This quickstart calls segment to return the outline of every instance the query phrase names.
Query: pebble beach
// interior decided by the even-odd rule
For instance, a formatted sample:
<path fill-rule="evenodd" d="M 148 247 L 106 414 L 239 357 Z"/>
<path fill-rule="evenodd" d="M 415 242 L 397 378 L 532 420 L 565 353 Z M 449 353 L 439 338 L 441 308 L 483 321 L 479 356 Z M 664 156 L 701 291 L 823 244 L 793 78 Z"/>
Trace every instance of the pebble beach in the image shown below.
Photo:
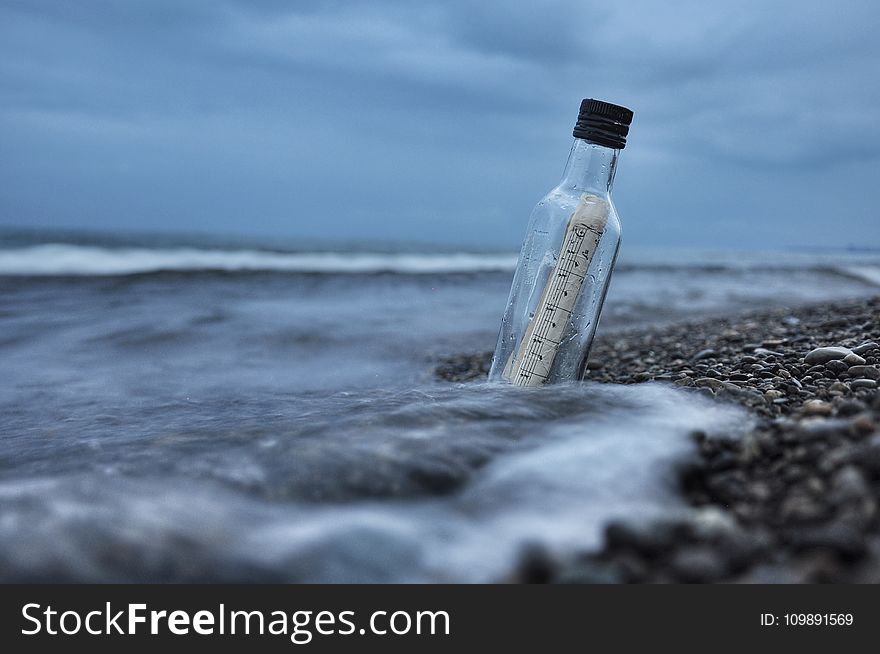
<path fill-rule="evenodd" d="M 602 548 L 571 557 L 555 557 L 538 544 L 526 551 L 508 581 L 575 583 L 728 582 L 880 582 L 880 523 L 877 512 L 880 484 L 880 297 L 743 313 L 733 316 L 631 330 L 599 331 L 589 364 L 590 381 L 619 384 L 668 384 L 745 408 L 754 419 L 744 434 L 710 437 L 696 429 L 691 435 L 693 455 L 676 473 L 679 494 L 692 509 L 685 516 L 647 523 L 628 521 L 624 514 L 606 527 Z M 454 356 L 440 362 L 435 373 L 440 379 L 459 382 L 483 378 L 488 369 L 490 353 Z"/>

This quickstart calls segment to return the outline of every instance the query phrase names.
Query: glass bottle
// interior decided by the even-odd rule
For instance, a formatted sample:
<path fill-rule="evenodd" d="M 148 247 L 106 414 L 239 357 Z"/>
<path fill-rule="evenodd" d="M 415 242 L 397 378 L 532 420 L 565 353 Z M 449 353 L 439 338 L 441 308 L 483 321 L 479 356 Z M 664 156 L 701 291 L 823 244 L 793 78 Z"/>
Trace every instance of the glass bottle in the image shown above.
<path fill-rule="evenodd" d="M 582 378 L 620 243 L 621 227 L 611 194 L 619 153 L 624 148 L 633 113 L 624 107 L 586 98 L 581 104 L 578 120 L 573 133 L 575 138 L 561 182 L 544 197 L 533 210 L 519 258 L 491 366 L 489 379 L 524 386 L 534 386 Z"/>

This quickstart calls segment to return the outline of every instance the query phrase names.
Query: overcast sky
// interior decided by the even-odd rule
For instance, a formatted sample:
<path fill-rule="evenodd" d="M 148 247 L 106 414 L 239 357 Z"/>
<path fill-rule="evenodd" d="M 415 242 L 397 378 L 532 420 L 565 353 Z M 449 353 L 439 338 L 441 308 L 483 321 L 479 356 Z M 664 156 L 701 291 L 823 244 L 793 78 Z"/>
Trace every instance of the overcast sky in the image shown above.
<path fill-rule="evenodd" d="M 561 178 L 580 98 L 594 97 L 624 104 L 636 112 L 629 143 L 622 154 L 614 193 L 628 243 L 641 246 L 778 247 L 880 245 L 880 3 L 868 1 L 595 2 L 395 1 L 348 2 L 192 0 L 0 1 L 0 225 L 90 228 L 437 242 L 511 248 L 520 241 L 531 206 Z"/>

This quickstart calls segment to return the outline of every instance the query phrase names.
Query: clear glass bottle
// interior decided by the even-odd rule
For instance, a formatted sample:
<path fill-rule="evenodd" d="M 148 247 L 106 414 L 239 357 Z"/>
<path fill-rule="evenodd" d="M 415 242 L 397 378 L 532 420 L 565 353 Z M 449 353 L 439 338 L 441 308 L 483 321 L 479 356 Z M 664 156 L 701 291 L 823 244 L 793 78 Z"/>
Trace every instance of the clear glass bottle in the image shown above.
<path fill-rule="evenodd" d="M 582 378 L 620 243 L 621 227 L 611 194 L 619 152 L 624 148 L 633 113 L 624 107 L 586 98 L 581 104 L 578 120 L 573 133 L 575 138 L 562 181 L 543 198 L 533 210 L 520 254 L 489 374 L 489 380 L 527 386 L 575 380 Z"/>

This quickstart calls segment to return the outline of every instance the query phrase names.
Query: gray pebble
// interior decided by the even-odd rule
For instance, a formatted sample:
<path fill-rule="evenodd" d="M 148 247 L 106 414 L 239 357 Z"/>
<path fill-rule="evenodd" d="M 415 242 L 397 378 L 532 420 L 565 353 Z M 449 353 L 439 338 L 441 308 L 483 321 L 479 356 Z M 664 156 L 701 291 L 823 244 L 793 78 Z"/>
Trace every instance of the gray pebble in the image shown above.
<path fill-rule="evenodd" d="M 838 405 L 837 410 L 838 415 L 843 417 L 852 416 L 860 413 L 866 409 L 865 404 L 857 400 L 849 400 L 842 402 Z"/>
<path fill-rule="evenodd" d="M 782 345 L 786 342 L 786 339 L 767 339 L 762 342 L 762 347 L 769 348 L 778 347 Z"/>
<path fill-rule="evenodd" d="M 852 419 L 850 424 L 853 431 L 858 434 L 865 435 L 872 433 L 878 427 L 869 414 L 865 413 L 857 415 Z"/>
<path fill-rule="evenodd" d="M 843 359 L 853 352 L 847 348 L 836 346 L 830 346 L 828 347 L 820 347 L 813 350 L 804 357 L 804 362 L 809 365 L 824 364 L 832 360 Z"/>
<path fill-rule="evenodd" d="M 798 423 L 797 428 L 797 432 L 803 442 L 804 441 L 822 438 L 826 438 L 830 436 L 847 434 L 850 428 L 850 424 L 847 420 L 837 419 L 826 419 L 813 417 L 805 419 Z"/>
<path fill-rule="evenodd" d="M 716 354 L 716 350 L 712 348 L 707 348 L 702 350 L 695 354 L 692 360 L 697 361 L 707 358 L 714 357 Z"/>
<path fill-rule="evenodd" d="M 851 388 L 856 389 L 873 389 L 877 387 L 877 381 L 870 379 L 857 379 L 850 383 Z"/>
<path fill-rule="evenodd" d="M 833 407 L 830 403 L 815 399 L 806 401 L 803 405 L 803 410 L 806 415 L 830 415 Z"/>
<path fill-rule="evenodd" d="M 852 352 L 858 355 L 862 355 L 869 351 L 880 347 L 876 342 L 870 341 L 856 347 L 852 348 Z"/>
<path fill-rule="evenodd" d="M 866 363 L 865 359 L 858 355 L 859 354 L 851 353 L 844 357 L 843 361 L 847 364 L 851 365 L 862 365 Z"/>
<path fill-rule="evenodd" d="M 841 360 L 831 360 L 826 363 L 825 366 L 826 369 L 836 374 L 842 373 L 848 370 L 849 368 L 848 364 Z"/>
<path fill-rule="evenodd" d="M 849 367 L 848 371 L 850 377 L 859 379 L 862 378 L 867 379 L 880 380 L 880 369 L 874 366 L 864 365 L 857 365 Z"/>

